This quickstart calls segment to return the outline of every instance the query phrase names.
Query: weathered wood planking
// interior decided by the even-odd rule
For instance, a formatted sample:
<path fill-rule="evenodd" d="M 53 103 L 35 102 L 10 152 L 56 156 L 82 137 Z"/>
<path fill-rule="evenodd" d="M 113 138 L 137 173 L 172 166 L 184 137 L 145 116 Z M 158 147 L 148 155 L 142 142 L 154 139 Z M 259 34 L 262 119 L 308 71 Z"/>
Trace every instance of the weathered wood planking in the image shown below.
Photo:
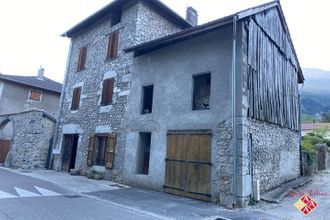
<path fill-rule="evenodd" d="M 258 15 L 250 19 L 248 31 L 249 31 L 248 46 L 248 78 L 249 100 L 249 116 L 256 119 L 265 121 L 276 124 L 294 130 L 298 130 L 299 126 L 298 116 L 299 112 L 298 93 L 298 66 L 286 33 L 278 17 L 276 10 L 271 10 L 266 13 Z"/>

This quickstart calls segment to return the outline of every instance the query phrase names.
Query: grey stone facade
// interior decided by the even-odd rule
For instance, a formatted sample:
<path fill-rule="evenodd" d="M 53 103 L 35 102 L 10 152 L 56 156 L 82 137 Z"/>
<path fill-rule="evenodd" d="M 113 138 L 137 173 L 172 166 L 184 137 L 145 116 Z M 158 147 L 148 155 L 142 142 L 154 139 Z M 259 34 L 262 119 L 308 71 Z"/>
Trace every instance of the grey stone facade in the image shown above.
<path fill-rule="evenodd" d="M 63 134 L 69 134 L 73 131 L 65 131 L 63 127 L 70 125 L 78 129 L 80 135 L 75 169 L 81 170 L 85 175 L 89 170 L 86 164 L 88 140 L 91 135 L 98 133 L 116 133 L 117 135 L 114 165 L 112 170 L 106 169 L 105 177 L 109 179 L 120 181 L 124 158 L 125 139 L 126 130 L 122 123 L 125 119 L 125 114 L 127 103 L 130 93 L 130 83 L 133 59 L 133 53 L 128 54 L 124 53 L 123 49 L 134 45 L 179 31 L 180 29 L 166 19 L 161 16 L 142 2 L 138 2 L 135 4 L 123 7 L 121 22 L 116 25 L 111 27 L 111 20 L 109 17 L 87 29 L 72 39 L 72 47 L 68 62 L 67 78 L 64 92 L 61 118 L 57 135 L 56 149 L 61 149 L 61 146 Z M 102 81 L 108 78 L 115 78 L 115 85 L 112 105 L 104 106 L 100 106 L 102 90 Z M 117 59 L 109 60 L 106 59 L 106 53 L 108 42 L 108 34 L 117 30 L 120 32 L 119 39 L 119 47 Z M 79 110 L 72 112 L 70 110 L 73 88 L 82 86 L 82 92 Z M 79 50 L 81 46 L 87 46 L 87 59 L 85 69 L 76 73 L 77 62 Z M 55 168 L 60 170 L 61 166 L 60 159 L 61 155 L 55 156 Z"/>
<path fill-rule="evenodd" d="M 55 119 L 45 112 L 37 110 L 32 110 L 30 111 L 5 115 L 0 115 L 0 125 L 7 123 L 2 127 L 6 134 L 1 133 L 0 138 L 1 139 L 11 140 L 10 148 L 5 161 L 5 166 L 15 168 L 29 169 L 38 168 L 45 168 L 50 142 L 54 134 L 55 124 Z"/>

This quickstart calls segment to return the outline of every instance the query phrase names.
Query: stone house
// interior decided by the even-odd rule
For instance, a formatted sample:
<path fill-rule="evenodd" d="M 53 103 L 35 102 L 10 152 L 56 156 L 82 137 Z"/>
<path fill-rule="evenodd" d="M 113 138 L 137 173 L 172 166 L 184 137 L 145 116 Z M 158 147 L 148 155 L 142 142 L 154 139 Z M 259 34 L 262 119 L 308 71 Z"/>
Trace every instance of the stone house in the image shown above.
<path fill-rule="evenodd" d="M 68 31 L 63 35 L 72 39 L 66 74 L 65 90 L 62 95 L 60 120 L 54 150 L 55 168 L 65 170 L 76 169 L 85 174 L 93 171 L 101 173 L 107 179 L 187 197 L 217 202 L 227 206 L 246 206 L 252 197 L 253 189 L 260 188 L 261 193 L 300 176 L 298 83 L 303 83 L 304 79 L 289 33 L 280 4 L 276 1 L 240 12 L 196 27 L 198 14 L 192 7 L 187 9 L 188 22 L 182 19 L 159 1 L 130 1 L 116 0 Z"/>
<path fill-rule="evenodd" d="M 50 79 L 44 76 L 44 70 L 40 68 L 37 76 L 24 76 L 6 75 L 0 74 L 0 115 L 5 114 L 17 113 L 34 109 L 38 109 L 43 110 L 54 116 L 55 116 L 58 110 L 59 103 L 62 86 L 61 84 Z"/>
<path fill-rule="evenodd" d="M 55 118 L 44 111 L 40 110 L 30 110 L 23 112 L 0 115 L 0 163 L 8 167 L 28 169 L 48 167 L 47 162 L 49 160 L 51 153 L 51 143 L 54 133 L 56 121 Z"/>

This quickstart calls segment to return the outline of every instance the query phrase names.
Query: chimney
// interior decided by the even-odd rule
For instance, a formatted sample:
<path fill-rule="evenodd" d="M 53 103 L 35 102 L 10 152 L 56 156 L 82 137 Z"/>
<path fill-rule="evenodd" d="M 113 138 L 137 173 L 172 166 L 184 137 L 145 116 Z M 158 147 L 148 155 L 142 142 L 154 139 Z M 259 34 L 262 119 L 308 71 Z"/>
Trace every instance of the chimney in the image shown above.
<path fill-rule="evenodd" d="M 45 72 L 44 68 L 40 67 L 38 71 L 38 76 L 37 77 L 41 79 L 45 78 L 44 77 L 44 70 Z"/>
<path fill-rule="evenodd" d="M 198 15 L 197 10 L 196 10 L 192 7 L 188 7 L 186 13 L 186 20 L 193 26 L 197 26 L 198 24 Z"/>

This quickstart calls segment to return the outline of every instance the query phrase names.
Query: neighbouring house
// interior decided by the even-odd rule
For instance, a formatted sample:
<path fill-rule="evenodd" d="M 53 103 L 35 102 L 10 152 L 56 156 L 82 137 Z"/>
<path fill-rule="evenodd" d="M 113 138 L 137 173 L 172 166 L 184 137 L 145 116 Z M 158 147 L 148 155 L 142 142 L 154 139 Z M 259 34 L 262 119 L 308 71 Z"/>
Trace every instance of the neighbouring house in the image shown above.
<path fill-rule="evenodd" d="M 6 114 L 0 115 L 0 163 L 8 167 L 28 169 L 49 167 L 47 164 L 51 155 L 51 146 L 55 128 L 56 121 L 55 118 L 44 111 L 40 110 L 30 110 L 25 112 Z"/>
<path fill-rule="evenodd" d="M 330 139 L 330 123 L 303 123 L 301 126 L 301 128 L 302 136 L 306 136 L 305 135 L 319 129 L 323 129 L 327 130 L 325 134 L 326 136 L 326 138 Z"/>
<path fill-rule="evenodd" d="M 54 116 L 55 116 L 58 111 L 58 109 L 62 86 L 61 84 L 48 78 L 44 76 L 44 69 L 40 68 L 37 76 L 26 76 L 6 75 L 0 74 L 0 115 L 5 114 L 17 113 L 34 109 L 38 109 L 43 110 Z"/>
<path fill-rule="evenodd" d="M 253 188 L 264 192 L 300 176 L 299 126 L 299 101 L 298 84 L 303 83 L 304 79 L 280 4 L 276 1 L 256 7 L 201 25 L 197 25 L 198 12 L 189 6 L 186 21 L 180 17 L 158 0 L 116 0 L 63 34 L 72 40 L 65 80 L 61 112 L 54 148 L 55 168 L 67 171 L 74 169 L 86 175 L 91 172 L 101 173 L 107 179 L 187 197 L 217 202 L 226 206 L 247 206 L 252 197 Z"/>

